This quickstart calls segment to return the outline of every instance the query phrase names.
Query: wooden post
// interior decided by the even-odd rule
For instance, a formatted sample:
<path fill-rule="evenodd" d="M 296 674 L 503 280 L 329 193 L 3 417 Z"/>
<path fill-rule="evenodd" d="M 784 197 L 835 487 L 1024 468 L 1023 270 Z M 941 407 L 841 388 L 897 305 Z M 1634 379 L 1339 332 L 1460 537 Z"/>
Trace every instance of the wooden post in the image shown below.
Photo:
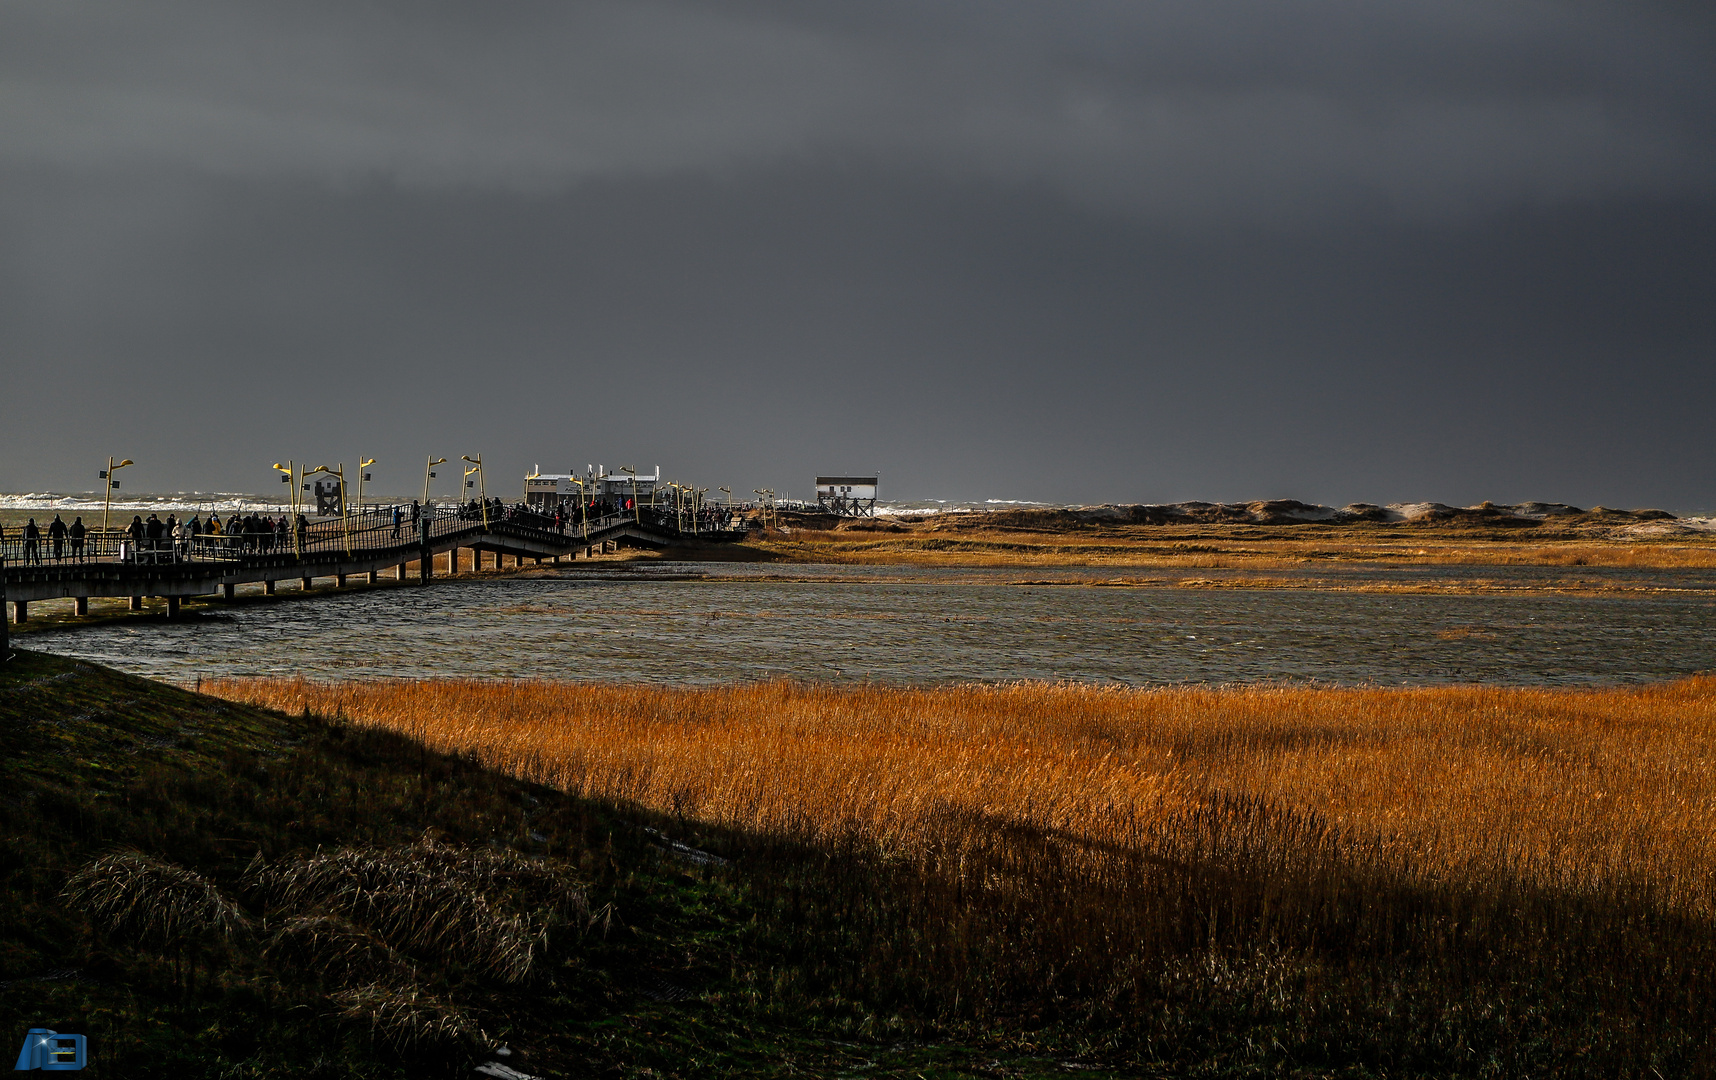
<path fill-rule="evenodd" d="M 379 572 L 375 570 L 372 570 L 367 572 L 367 578 L 368 584 L 374 585 L 379 581 Z"/>
<path fill-rule="evenodd" d="M 74 611 L 77 616 L 88 616 L 88 604 L 89 598 L 86 596 L 79 596 L 74 599 Z"/>
<path fill-rule="evenodd" d="M 227 582 L 222 585 L 223 600 L 229 603 L 235 600 L 236 587 L 235 583 Z"/>
<path fill-rule="evenodd" d="M 167 615 L 169 619 L 175 619 L 179 617 L 180 613 L 180 597 L 173 595 L 166 596 L 167 606 Z"/>
<path fill-rule="evenodd" d="M 264 591 L 265 595 L 275 595 L 276 591 L 276 582 L 272 579 L 264 580 Z"/>
<path fill-rule="evenodd" d="M 140 595 L 134 595 L 129 598 L 129 611 L 143 611 L 143 597 Z"/>
<path fill-rule="evenodd" d="M 406 580 L 409 565 L 405 562 L 400 562 L 396 569 L 396 580 L 402 582 Z"/>
<path fill-rule="evenodd" d="M 308 577 L 301 577 L 301 589 L 306 592 L 311 590 L 313 578 Z"/>
<path fill-rule="evenodd" d="M 28 617 L 28 602 L 23 600 L 12 601 L 12 622 L 21 623 L 27 622 Z"/>
<path fill-rule="evenodd" d="M 342 588 L 346 586 L 347 582 L 347 575 L 343 573 L 340 573 L 335 575 L 337 587 Z"/>

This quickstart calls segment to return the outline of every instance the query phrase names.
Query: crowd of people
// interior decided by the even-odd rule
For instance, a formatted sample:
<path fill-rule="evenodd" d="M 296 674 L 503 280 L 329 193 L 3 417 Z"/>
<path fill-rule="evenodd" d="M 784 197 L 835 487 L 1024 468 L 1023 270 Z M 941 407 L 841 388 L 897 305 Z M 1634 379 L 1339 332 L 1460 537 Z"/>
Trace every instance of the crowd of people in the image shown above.
<path fill-rule="evenodd" d="M 19 531 L 20 562 L 38 564 L 50 557 L 55 561 L 73 560 L 82 561 L 85 557 L 87 530 L 79 515 L 69 526 L 56 514 L 52 522 L 47 526 L 45 538 L 46 549 L 51 551 L 51 556 L 44 552 L 44 531 L 32 517 Z M 4 526 L 0 524 L 0 551 L 5 550 L 5 542 L 8 538 Z"/>
<path fill-rule="evenodd" d="M 328 531 L 338 523 L 323 522 L 313 526 L 305 515 L 231 514 L 224 520 L 214 511 L 204 520 L 199 513 L 182 520 L 170 512 L 163 521 L 157 514 L 137 515 L 121 531 L 125 547 L 116 552 L 129 561 L 176 561 L 192 557 L 199 546 L 211 546 L 225 551 L 263 554 L 305 549 L 314 531 L 317 539 L 333 540 L 344 534 Z M 538 509 L 525 504 L 509 504 L 498 498 L 455 505 L 452 510 L 458 521 L 484 521 L 515 524 L 564 534 L 584 521 L 595 522 L 615 515 L 635 513 L 631 499 L 596 499 L 583 506 L 569 503 Z M 13 537 L 0 525 L 0 550 L 27 564 L 87 560 L 103 553 L 90 550 L 90 532 L 79 515 L 68 525 L 58 514 L 43 528 L 32 517 Z M 374 529 L 375 515 L 381 515 L 382 529 L 390 523 L 389 540 L 404 540 L 407 520 L 414 538 L 425 513 L 435 514 L 435 506 L 414 501 L 409 505 L 366 511 L 359 520 L 362 530 Z M 695 513 L 697 531 L 713 531 L 730 527 L 729 514 L 722 508 L 706 507 Z M 692 529 L 691 512 L 677 515 L 670 509 L 645 507 L 650 516 L 683 529 Z"/>

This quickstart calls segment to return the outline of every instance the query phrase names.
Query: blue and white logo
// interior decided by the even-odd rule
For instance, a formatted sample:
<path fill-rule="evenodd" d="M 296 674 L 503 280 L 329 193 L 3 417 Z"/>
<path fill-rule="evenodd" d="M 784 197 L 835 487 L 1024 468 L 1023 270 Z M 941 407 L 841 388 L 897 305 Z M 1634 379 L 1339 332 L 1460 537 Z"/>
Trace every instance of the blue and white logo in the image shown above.
<path fill-rule="evenodd" d="M 35 1028 L 29 1030 L 14 1070 L 70 1071 L 83 1069 L 87 1063 L 86 1041 L 84 1035 L 60 1034 L 48 1029 Z"/>

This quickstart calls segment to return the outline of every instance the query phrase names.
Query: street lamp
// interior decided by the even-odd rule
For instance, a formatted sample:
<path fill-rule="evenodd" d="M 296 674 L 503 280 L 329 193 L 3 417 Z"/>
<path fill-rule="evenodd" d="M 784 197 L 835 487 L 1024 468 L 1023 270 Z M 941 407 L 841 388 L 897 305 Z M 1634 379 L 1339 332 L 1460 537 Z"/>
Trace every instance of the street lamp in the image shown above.
<path fill-rule="evenodd" d="M 588 538 L 588 505 L 586 488 L 586 481 L 573 475 L 570 481 L 578 485 L 580 492 L 580 511 L 582 536 L 587 544 Z"/>
<path fill-rule="evenodd" d="M 447 462 L 446 458 L 426 458 L 425 482 L 423 502 L 426 510 L 429 504 L 430 488 L 430 480 L 436 477 L 436 473 L 432 472 L 433 466 Z"/>
<path fill-rule="evenodd" d="M 360 470 L 357 500 L 358 510 L 360 518 L 363 510 L 363 488 L 364 482 L 371 479 L 370 475 L 365 470 L 371 465 L 376 464 L 376 459 L 360 459 L 359 472 Z"/>
<path fill-rule="evenodd" d="M 462 460 L 473 463 L 472 467 L 464 469 L 465 484 L 467 488 L 471 486 L 471 482 L 468 478 L 474 473 L 478 476 L 478 480 L 482 511 L 482 519 L 485 531 L 489 528 L 486 500 L 486 479 L 483 471 L 480 453 L 475 459 L 467 455 L 462 455 Z M 497 560 L 501 557 L 497 555 Z"/>
<path fill-rule="evenodd" d="M 273 463 L 272 468 L 282 473 L 281 480 L 291 486 L 289 506 L 293 521 L 292 533 L 294 545 L 295 556 L 301 560 L 303 556 L 302 538 L 296 524 L 301 511 L 301 502 L 300 489 L 304 475 L 294 461 L 290 460 L 284 467 L 279 463 Z"/>
<path fill-rule="evenodd" d="M 620 466 L 621 471 L 630 474 L 632 487 L 635 521 L 641 525 L 641 508 L 638 501 L 636 471 L 632 466 Z M 654 499 L 654 491 L 652 487 L 652 507 Z"/>
<path fill-rule="evenodd" d="M 112 479 L 112 474 L 119 469 L 135 464 L 131 459 L 124 459 L 116 465 L 110 455 L 108 462 L 108 469 L 99 471 L 99 478 L 104 479 L 104 509 L 103 532 L 108 531 L 111 496 L 111 490 L 119 486 L 119 481 Z"/>
<path fill-rule="evenodd" d="M 297 467 L 295 461 L 290 460 L 284 466 L 279 463 L 273 463 L 272 468 L 282 474 L 281 481 L 292 486 L 289 499 L 289 512 L 295 517 L 299 511 L 300 504 L 299 489 L 300 478 L 297 474 Z"/>

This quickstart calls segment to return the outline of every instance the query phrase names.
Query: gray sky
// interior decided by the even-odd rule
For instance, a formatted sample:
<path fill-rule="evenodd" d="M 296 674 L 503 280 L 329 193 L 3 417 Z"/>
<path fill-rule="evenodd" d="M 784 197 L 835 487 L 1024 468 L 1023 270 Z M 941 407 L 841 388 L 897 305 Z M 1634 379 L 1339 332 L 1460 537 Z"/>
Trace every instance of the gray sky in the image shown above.
<path fill-rule="evenodd" d="M 808 493 L 814 473 L 880 470 L 886 496 L 1070 501 L 1538 499 L 1696 511 L 1716 508 L 1716 458 L 1709 425 L 1716 363 L 1716 18 L 1707 4 L 1562 2 L 899 2 L 138 4 L 5 0 L 0 18 L 0 491 L 87 490 L 108 453 L 137 459 L 128 487 L 271 491 L 270 461 L 378 458 L 377 488 L 404 493 L 420 483 L 422 457 L 480 452 L 510 488 L 531 467 L 660 462 L 670 478 Z"/>

